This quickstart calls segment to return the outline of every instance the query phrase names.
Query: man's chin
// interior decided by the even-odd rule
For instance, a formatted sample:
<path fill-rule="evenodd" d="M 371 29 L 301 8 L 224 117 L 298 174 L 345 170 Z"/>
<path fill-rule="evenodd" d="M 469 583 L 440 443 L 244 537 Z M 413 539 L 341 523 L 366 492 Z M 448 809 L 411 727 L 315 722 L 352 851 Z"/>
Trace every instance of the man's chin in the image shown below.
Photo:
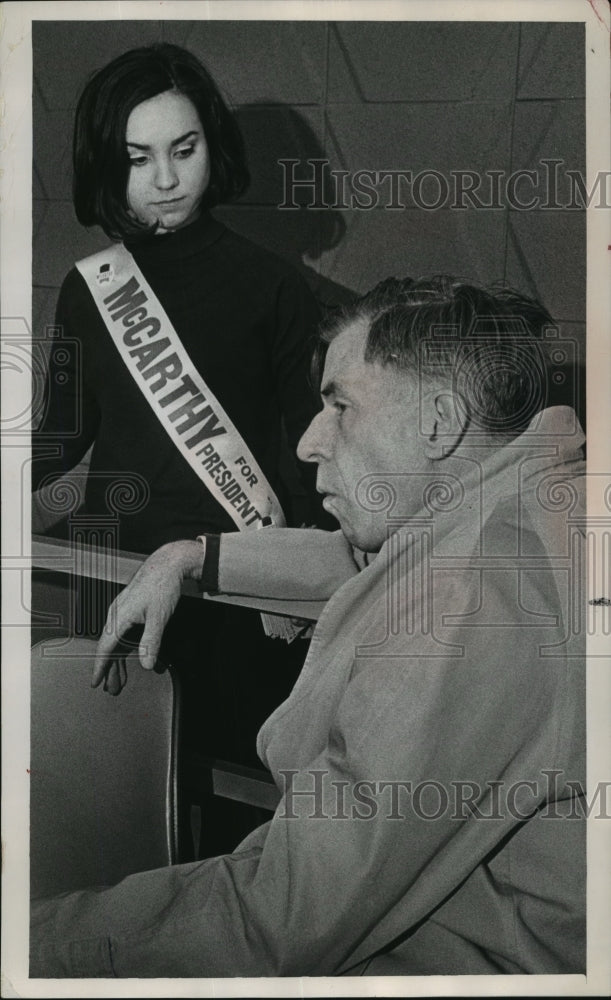
<path fill-rule="evenodd" d="M 344 519 L 337 518 L 342 532 L 349 544 L 362 552 L 375 553 L 379 552 L 386 538 L 380 540 L 376 535 L 375 537 L 370 533 L 356 528 L 348 523 Z"/>
<path fill-rule="evenodd" d="M 333 494 L 329 494 L 324 497 L 322 505 L 326 512 L 336 519 L 344 536 L 350 545 L 364 552 L 377 553 L 384 543 L 386 536 L 380 537 L 374 526 L 368 522 L 361 525 L 356 517 L 356 524 L 346 516 L 346 509 L 348 505 L 343 502 Z"/>

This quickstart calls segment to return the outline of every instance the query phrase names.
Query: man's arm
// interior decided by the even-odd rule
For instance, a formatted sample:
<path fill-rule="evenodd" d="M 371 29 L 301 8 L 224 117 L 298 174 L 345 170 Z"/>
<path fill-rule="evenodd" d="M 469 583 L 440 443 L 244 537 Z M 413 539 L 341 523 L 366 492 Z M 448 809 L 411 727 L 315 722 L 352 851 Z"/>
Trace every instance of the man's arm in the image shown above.
<path fill-rule="evenodd" d="M 340 531 L 332 533 L 311 529 L 270 529 L 221 535 L 218 569 L 218 592 L 279 599 L 319 600 L 329 598 L 340 585 L 360 570 L 353 551 Z M 91 686 L 98 686 L 105 678 L 105 690 L 117 695 L 125 684 L 125 671 L 116 649 L 125 635 L 134 625 L 145 625 L 138 651 L 144 669 L 154 669 L 164 630 L 180 598 L 182 584 L 186 579 L 201 579 L 206 553 L 206 545 L 194 539 L 167 543 L 150 556 L 110 607 L 106 623 L 99 640 Z"/>
<path fill-rule="evenodd" d="M 221 536 L 219 567 L 219 592 L 239 595 L 291 600 L 325 600 L 332 596 L 341 585 L 362 568 L 357 562 L 357 556 L 341 531 L 329 532 L 316 529 L 281 528 L 239 533 L 228 533 Z"/>

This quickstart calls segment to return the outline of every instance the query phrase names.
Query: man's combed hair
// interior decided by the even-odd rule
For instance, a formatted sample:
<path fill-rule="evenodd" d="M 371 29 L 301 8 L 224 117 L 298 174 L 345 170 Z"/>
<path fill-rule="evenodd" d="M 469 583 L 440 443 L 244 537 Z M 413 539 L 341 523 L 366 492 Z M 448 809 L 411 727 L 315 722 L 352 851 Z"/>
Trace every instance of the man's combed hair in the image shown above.
<path fill-rule="evenodd" d="M 369 324 L 364 360 L 394 367 L 416 374 L 422 380 L 440 379 L 450 382 L 469 419 L 483 431 L 512 437 L 522 432 L 537 413 L 547 405 L 548 365 L 542 343 L 546 329 L 553 327 L 553 319 L 540 303 L 506 288 L 484 289 L 445 275 L 416 279 L 387 278 L 366 294 L 328 317 L 321 330 L 322 353 L 333 338 L 350 323 L 363 320 Z"/>
<path fill-rule="evenodd" d="M 249 183 L 243 139 L 237 124 L 209 73 L 195 56 L 183 48 L 165 42 L 128 51 L 94 74 L 85 87 L 77 107 L 74 132 L 73 155 L 74 174 L 73 195 L 77 218 L 85 226 L 99 224 L 111 239 L 120 239 L 148 232 L 152 229 L 135 219 L 127 207 L 127 188 L 130 165 L 125 142 L 128 117 L 138 104 L 167 91 L 175 91 L 189 98 L 197 110 L 203 129 L 210 157 L 210 181 L 202 203 L 204 209 L 228 201 L 244 192 Z"/>

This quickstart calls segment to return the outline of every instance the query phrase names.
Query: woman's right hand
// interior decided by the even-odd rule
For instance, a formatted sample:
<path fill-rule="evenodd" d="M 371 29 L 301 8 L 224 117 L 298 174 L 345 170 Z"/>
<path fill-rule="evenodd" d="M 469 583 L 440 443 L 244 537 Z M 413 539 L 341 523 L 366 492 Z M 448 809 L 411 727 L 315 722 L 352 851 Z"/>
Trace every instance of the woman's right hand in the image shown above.
<path fill-rule="evenodd" d="M 104 680 L 104 689 L 114 695 L 119 694 L 126 682 L 125 649 L 118 649 L 128 630 L 137 625 L 145 625 L 139 645 L 139 658 L 143 668 L 151 670 L 155 667 L 164 630 L 179 600 L 183 581 L 188 578 L 199 579 L 203 566 L 205 547 L 202 541 L 185 541 L 170 542 L 157 550 L 144 562 L 128 585 L 111 604 L 104 628 L 98 642 L 92 678 L 92 687 L 97 687 Z"/>

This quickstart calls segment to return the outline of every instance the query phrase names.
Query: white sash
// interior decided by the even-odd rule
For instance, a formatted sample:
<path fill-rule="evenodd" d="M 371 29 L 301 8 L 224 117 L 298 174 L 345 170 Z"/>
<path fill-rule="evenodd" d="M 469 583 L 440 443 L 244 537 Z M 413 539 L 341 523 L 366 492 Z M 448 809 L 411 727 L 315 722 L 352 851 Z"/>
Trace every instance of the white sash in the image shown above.
<path fill-rule="evenodd" d="M 191 361 L 166 313 L 129 251 L 121 244 L 116 244 L 75 264 L 83 277 L 108 331 L 127 369 L 167 434 L 210 492 L 241 530 L 272 525 L 283 526 L 285 521 L 280 504 L 259 465 L 231 420 Z M 277 627 L 270 631 L 268 619 L 275 616 L 262 615 L 267 634 L 278 634 Z M 278 624 L 290 627 L 290 620 L 279 619 Z"/>
<path fill-rule="evenodd" d="M 186 352 L 171 322 L 129 251 L 118 244 L 75 264 L 86 282 L 101 316 L 126 367 L 157 418 L 177 448 L 215 498 L 241 530 L 272 522 L 277 527 L 285 524 L 280 504 L 257 462 L 224 409 L 212 393 Z"/>

